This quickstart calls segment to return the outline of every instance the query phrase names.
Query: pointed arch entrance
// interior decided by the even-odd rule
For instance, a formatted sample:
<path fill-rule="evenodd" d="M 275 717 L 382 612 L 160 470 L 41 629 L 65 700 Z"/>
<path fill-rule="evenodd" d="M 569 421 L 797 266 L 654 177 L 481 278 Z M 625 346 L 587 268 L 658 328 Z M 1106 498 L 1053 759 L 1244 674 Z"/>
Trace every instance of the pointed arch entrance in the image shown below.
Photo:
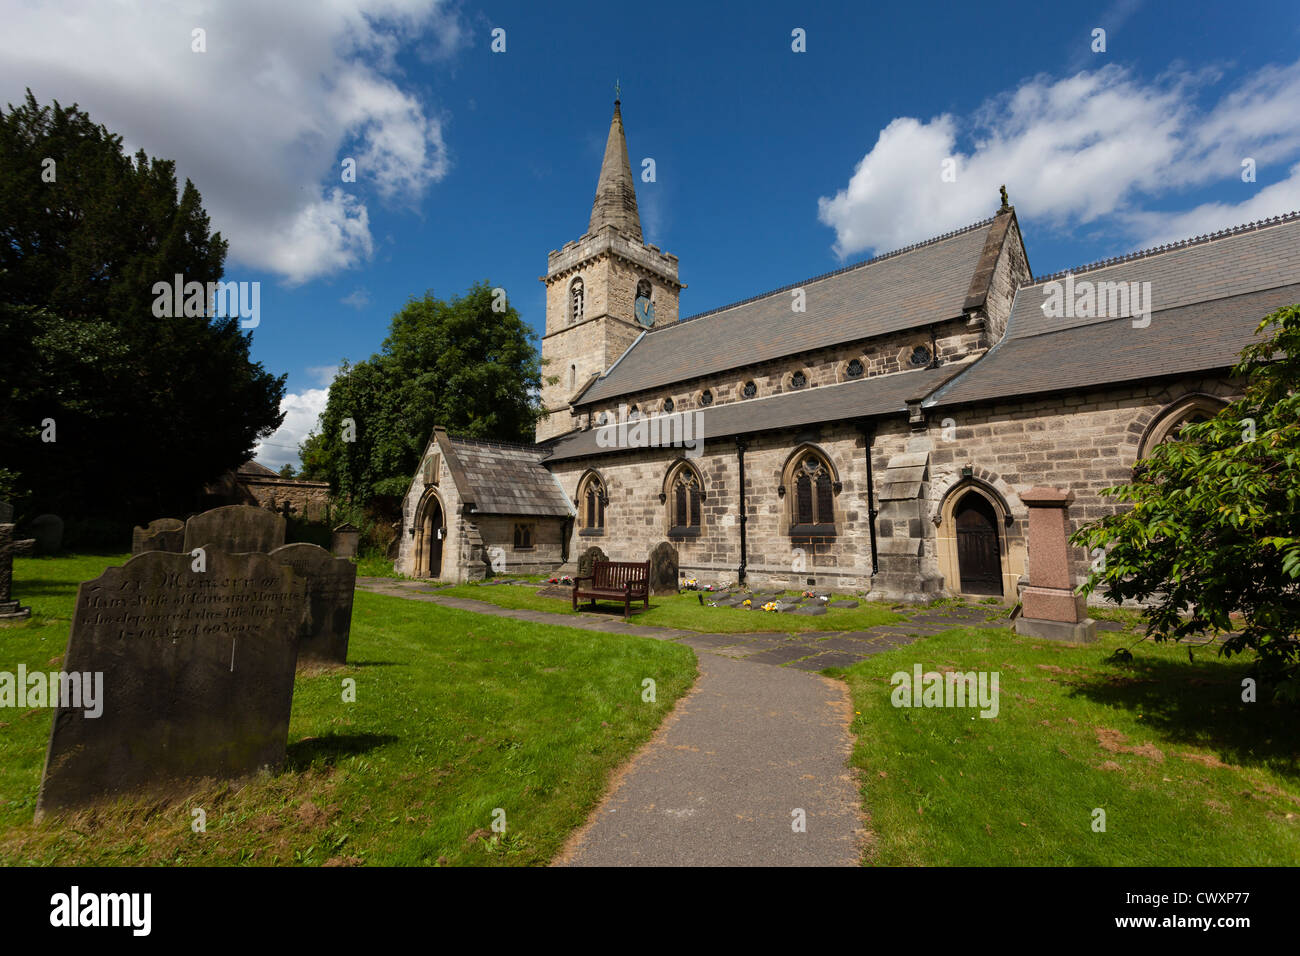
<path fill-rule="evenodd" d="M 1000 541 L 998 517 L 991 502 L 979 493 L 965 493 L 959 500 L 954 511 L 957 562 L 961 591 L 965 593 L 1002 596 L 1003 590 Z"/>
<path fill-rule="evenodd" d="M 446 525 L 445 514 L 442 504 L 436 493 L 430 488 L 420 503 L 415 520 L 416 542 L 414 568 L 414 576 L 439 579 L 442 574 Z"/>
<path fill-rule="evenodd" d="M 964 477 L 943 495 L 933 520 L 937 527 L 936 552 L 939 569 L 949 593 L 1001 597 L 1004 604 L 1014 603 L 1021 574 L 1016 570 L 1024 567 L 1026 556 L 1023 535 L 1013 531 L 1016 525 L 1006 499 L 995 487 L 978 478 Z"/>

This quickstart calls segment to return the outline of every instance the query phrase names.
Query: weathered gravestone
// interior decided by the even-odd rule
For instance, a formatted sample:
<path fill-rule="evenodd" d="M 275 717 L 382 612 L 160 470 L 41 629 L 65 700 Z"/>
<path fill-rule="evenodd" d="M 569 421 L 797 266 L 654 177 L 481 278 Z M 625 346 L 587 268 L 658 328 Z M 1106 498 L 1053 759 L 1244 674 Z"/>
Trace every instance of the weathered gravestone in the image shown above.
<path fill-rule="evenodd" d="M 267 553 L 285 544 L 285 519 L 266 509 L 248 505 L 231 505 L 216 508 L 191 517 L 186 522 L 182 551 L 189 552 L 198 547 L 207 546 L 214 550 L 232 553 L 255 552 Z"/>
<path fill-rule="evenodd" d="M 32 519 L 28 525 L 28 532 L 34 541 L 33 550 L 36 555 L 49 555 L 56 554 L 61 549 L 64 530 L 64 522 L 58 515 L 50 514 L 42 514 Z"/>
<path fill-rule="evenodd" d="M 20 605 L 18 601 L 12 598 L 12 562 L 14 554 L 30 552 L 34 542 L 30 539 L 15 540 L 13 536 L 15 526 L 11 523 L 12 515 L 12 507 L 6 502 L 0 502 L 0 620 L 10 621 L 22 620 L 30 617 L 31 609 Z"/>
<path fill-rule="evenodd" d="M 579 557 L 578 562 L 578 577 L 586 577 L 592 575 L 592 566 L 595 561 L 607 561 L 608 559 L 604 551 L 595 545 L 584 550 Z"/>
<path fill-rule="evenodd" d="M 185 524 L 182 520 L 172 518 L 160 518 L 150 522 L 147 527 L 135 526 L 133 530 L 132 553 L 134 555 L 152 551 L 179 552 L 183 551 Z"/>
<path fill-rule="evenodd" d="M 294 543 L 276 549 L 268 556 L 279 563 L 287 565 L 306 580 L 308 615 L 303 621 L 298 662 L 311 661 L 346 664 L 357 568 L 348 558 L 336 558 L 323 548 L 309 543 Z"/>
<path fill-rule="evenodd" d="M 301 623 L 306 612 L 306 582 L 289 567 L 264 554 L 206 551 L 206 571 L 194 571 L 190 555 L 148 551 L 80 586 L 63 668 L 66 673 L 103 674 L 99 717 L 64 699 L 54 714 L 37 808 L 37 819 L 46 811 L 75 807 L 113 794 L 143 789 L 170 790 L 203 778 L 235 778 L 284 762 Z"/>
<path fill-rule="evenodd" d="M 331 550 L 336 557 L 347 558 L 352 558 L 357 555 L 360 533 L 360 529 L 348 521 L 334 528 L 332 533 Z"/>
<path fill-rule="evenodd" d="M 651 596 L 660 596 L 676 594 L 679 588 L 678 551 L 671 543 L 664 541 L 655 546 L 649 554 L 649 588 Z"/>

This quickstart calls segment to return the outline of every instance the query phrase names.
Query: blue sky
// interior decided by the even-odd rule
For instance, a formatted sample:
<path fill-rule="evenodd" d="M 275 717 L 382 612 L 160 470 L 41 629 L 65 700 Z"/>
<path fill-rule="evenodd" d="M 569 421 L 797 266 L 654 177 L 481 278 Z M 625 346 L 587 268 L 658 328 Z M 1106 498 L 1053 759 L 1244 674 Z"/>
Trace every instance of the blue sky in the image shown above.
<path fill-rule="evenodd" d="M 42 101 L 76 102 L 135 146 L 171 159 L 197 183 L 216 228 L 231 240 L 227 277 L 262 282 L 261 323 L 253 335 L 253 357 L 289 378 L 288 421 L 258 452 L 269 466 L 289 462 L 323 402 L 330 368 L 378 350 L 390 317 L 411 294 L 453 295 L 480 278 L 504 287 L 527 322 L 542 327 L 546 253 L 585 231 L 618 78 L 634 171 L 653 157 L 658 181 L 637 185 L 646 240 L 681 258 L 682 315 L 694 314 L 966 225 L 995 211 L 998 184 L 1006 182 L 1037 274 L 1300 207 L 1300 6 L 1293 2 L 907 5 L 754 3 L 738 4 L 437 3 L 432 0 L 343 0 L 331 5 L 251 0 L 95 3 L 47 0 L 13 5 L 0 46 L 0 96 L 15 103 L 28 85 Z M 357 183 L 341 182 L 340 162 L 357 157 Z M 806 53 L 791 51 L 793 29 L 806 30 Z M 493 29 L 505 29 L 506 52 L 491 52 Z M 1242 182 L 1241 161 L 1256 160 L 1255 183 Z M 1105 29 L 1106 52 L 1092 52 L 1094 28 Z M 955 160 L 956 182 L 941 181 L 944 158 Z M 195 27 L 205 29 L 203 53 L 193 51 Z"/>

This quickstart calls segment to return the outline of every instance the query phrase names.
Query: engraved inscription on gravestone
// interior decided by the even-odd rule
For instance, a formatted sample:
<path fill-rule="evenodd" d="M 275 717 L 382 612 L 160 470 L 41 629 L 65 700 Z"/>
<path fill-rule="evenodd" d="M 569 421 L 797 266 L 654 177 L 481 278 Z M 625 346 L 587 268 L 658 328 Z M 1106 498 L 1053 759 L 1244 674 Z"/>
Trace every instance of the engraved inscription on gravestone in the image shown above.
<path fill-rule="evenodd" d="M 307 601 L 309 612 L 303 623 L 298 661 L 317 661 L 346 664 L 357 567 L 347 558 L 337 558 L 321 547 L 307 543 L 294 543 L 276 549 L 268 555 L 274 560 L 291 567 L 307 581 Z"/>
<path fill-rule="evenodd" d="M 256 552 L 232 555 L 210 549 L 206 556 L 206 572 L 194 572 L 190 555 L 148 551 L 79 586 L 63 671 L 103 673 L 103 712 L 90 719 L 81 708 L 59 706 L 52 724 L 36 814 L 73 807 L 117 793 L 141 789 L 170 790 L 201 778 L 232 778 L 281 765 L 285 755 L 301 624 L 306 612 L 306 582 L 289 567 Z"/>
<path fill-rule="evenodd" d="M 269 510 L 248 505 L 231 505 L 212 509 L 188 519 L 185 526 L 183 549 L 187 553 L 198 547 L 207 546 L 230 553 L 253 552 L 266 553 L 285 544 L 285 519 Z"/>
<path fill-rule="evenodd" d="M 594 562 L 599 561 L 603 562 L 608 560 L 604 551 L 595 545 L 584 550 L 579 557 L 578 562 L 578 577 L 586 577 L 592 575 L 592 566 Z"/>

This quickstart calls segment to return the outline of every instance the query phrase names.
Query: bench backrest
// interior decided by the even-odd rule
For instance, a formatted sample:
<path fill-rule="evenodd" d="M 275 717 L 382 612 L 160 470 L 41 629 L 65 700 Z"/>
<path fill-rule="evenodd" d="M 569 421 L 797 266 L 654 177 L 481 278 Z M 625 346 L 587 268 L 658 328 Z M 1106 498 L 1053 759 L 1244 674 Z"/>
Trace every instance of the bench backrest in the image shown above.
<path fill-rule="evenodd" d="M 629 582 L 647 580 L 649 575 L 649 563 L 621 562 L 607 562 L 595 561 L 592 568 L 593 586 L 597 588 L 612 588 L 623 589 Z"/>

